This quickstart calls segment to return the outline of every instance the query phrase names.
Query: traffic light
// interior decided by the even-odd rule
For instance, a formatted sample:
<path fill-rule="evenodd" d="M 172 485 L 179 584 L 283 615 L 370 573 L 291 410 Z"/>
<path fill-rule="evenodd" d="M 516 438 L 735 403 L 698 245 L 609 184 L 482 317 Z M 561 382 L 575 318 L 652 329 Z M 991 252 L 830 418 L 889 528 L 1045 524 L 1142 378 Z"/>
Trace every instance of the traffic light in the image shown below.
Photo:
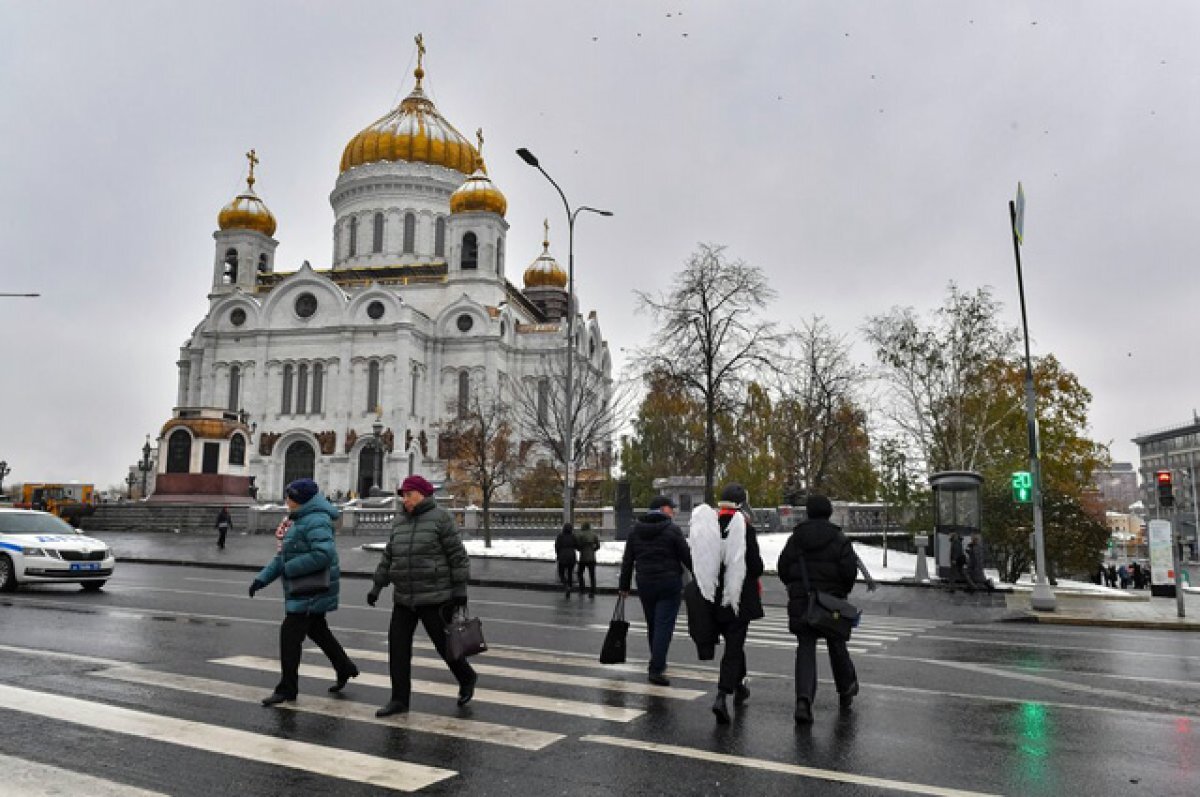
<path fill-rule="evenodd" d="M 1013 500 L 1017 503 L 1032 503 L 1032 489 L 1033 485 L 1031 473 L 1026 471 L 1013 472 L 1011 483 Z"/>
<path fill-rule="evenodd" d="M 1169 470 L 1160 470 L 1156 472 L 1156 480 L 1158 495 L 1158 502 L 1161 507 L 1172 507 L 1174 502 L 1172 472 Z"/>

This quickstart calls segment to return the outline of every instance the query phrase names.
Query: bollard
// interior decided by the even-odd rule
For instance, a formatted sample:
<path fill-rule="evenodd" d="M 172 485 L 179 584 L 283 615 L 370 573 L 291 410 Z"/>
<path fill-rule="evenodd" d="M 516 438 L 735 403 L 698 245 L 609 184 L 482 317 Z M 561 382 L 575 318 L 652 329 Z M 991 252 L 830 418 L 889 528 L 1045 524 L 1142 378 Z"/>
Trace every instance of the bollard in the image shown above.
<path fill-rule="evenodd" d="M 926 556 L 926 550 L 929 540 L 928 535 L 915 535 L 914 542 L 917 548 L 917 555 L 915 576 L 915 580 L 919 583 L 929 583 L 929 577 Z"/>

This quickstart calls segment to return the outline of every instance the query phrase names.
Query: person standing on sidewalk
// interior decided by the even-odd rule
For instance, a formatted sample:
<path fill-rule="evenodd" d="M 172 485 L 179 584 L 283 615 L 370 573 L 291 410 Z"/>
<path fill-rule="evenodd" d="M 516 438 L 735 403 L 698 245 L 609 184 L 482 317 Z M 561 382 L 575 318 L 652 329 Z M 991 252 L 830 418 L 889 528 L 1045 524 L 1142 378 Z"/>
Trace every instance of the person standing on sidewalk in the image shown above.
<path fill-rule="evenodd" d="M 575 534 L 575 546 L 578 552 L 578 578 L 580 595 L 584 592 L 584 578 L 585 570 L 590 574 L 591 586 L 588 595 L 594 598 L 596 594 L 596 553 L 600 547 L 600 542 L 596 532 L 592 530 L 590 522 L 584 521 L 581 525 L 579 532 Z"/>
<path fill-rule="evenodd" d="M 298 692 L 298 674 L 305 636 L 315 642 L 325 654 L 335 669 L 336 682 L 328 691 L 339 693 L 350 679 L 359 676 L 359 670 L 334 636 L 326 621 L 326 614 L 338 608 L 340 572 L 338 556 L 334 541 L 333 521 L 341 514 L 319 492 L 318 485 L 310 479 L 299 479 L 286 487 L 286 503 L 290 515 L 279 527 L 281 532 L 277 555 L 256 576 L 249 588 L 250 598 L 278 578 L 283 578 L 286 614 L 280 630 L 280 659 L 281 677 L 272 694 L 261 701 L 265 707 L 296 699 Z M 328 570 L 327 587 L 312 592 L 301 588 L 296 579 Z"/>
<path fill-rule="evenodd" d="M 638 519 L 626 542 L 619 581 L 619 592 L 622 597 L 628 597 L 633 576 L 636 569 L 638 594 L 643 607 L 651 656 L 648 671 L 648 682 L 666 687 L 670 682 L 665 673 L 668 653 L 682 597 L 682 574 L 684 568 L 692 569 L 691 553 L 681 530 L 673 521 L 676 504 L 667 496 L 658 496 L 650 502 L 649 512 Z"/>
<path fill-rule="evenodd" d="M 759 587 L 759 579 L 764 570 L 755 528 L 750 521 L 747 490 L 739 484 L 730 484 L 722 490 L 716 511 L 704 503 L 692 512 L 688 542 L 693 562 L 693 573 L 707 609 L 712 614 L 717 632 L 724 640 L 724 651 L 720 664 L 717 694 L 711 709 L 720 725 L 731 721 L 727 699 L 732 693 L 735 705 L 742 705 L 751 695 L 746 684 L 747 665 L 744 647 L 750 622 L 764 616 Z"/>
<path fill-rule="evenodd" d="M 825 592 L 845 600 L 853 588 L 857 573 L 857 558 L 852 545 L 839 526 L 831 523 L 832 505 L 828 498 L 813 494 L 806 502 L 807 519 L 798 524 L 782 550 L 777 565 L 778 576 L 788 589 L 789 625 L 800 619 L 809 599 L 805 589 Z M 812 707 L 817 686 L 816 643 L 819 635 L 807 625 L 795 632 L 798 642 L 795 660 L 796 700 L 794 718 L 799 725 L 813 722 Z M 848 710 L 859 690 L 857 675 L 845 641 L 835 637 L 824 636 L 841 709 Z"/>
<path fill-rule="evenodd" d="M 459 683 L 457 704 L 464 707 L 473 697 L 478 675 L 466 659 L 450 660 L 446 654 L 446 628 L 457 606 L 466 606 L 469 575 L 469 559 L 452 516 L 431 498 L 436 488 L 421 475 L 412 475 L 403 480 L 399 492 L 403 506 L 394 519 L 392 534 L 373 577 L 373 586 L 367 596 L 368 605 L 374 607 L 384 586 L 393 585 L 393 607 L 388 632 L 388 648 L 391 695 L 389 701 L 375 713 L 378 718 L 409 712 L 411 690 L 411 663 L 414 632 L 419 622 Z"/>
<path fill-rule="evenodd" d="M 576 562 L 576 542 L 571 523 L 563 523 L 562 529 L 555 539 L 555 547 L 558 579 L 565 589 L 566 597 L 570 597 Z"/>
<path fill-rule="evenodd" d="M 226 537 L 231 527 L 231 516 L 227 507 L 222 507 L 217 516 L 215 524 L 218 534 L 218 539 L 217 544 L 219 549 L 224 549 L 226 541 Z"/>

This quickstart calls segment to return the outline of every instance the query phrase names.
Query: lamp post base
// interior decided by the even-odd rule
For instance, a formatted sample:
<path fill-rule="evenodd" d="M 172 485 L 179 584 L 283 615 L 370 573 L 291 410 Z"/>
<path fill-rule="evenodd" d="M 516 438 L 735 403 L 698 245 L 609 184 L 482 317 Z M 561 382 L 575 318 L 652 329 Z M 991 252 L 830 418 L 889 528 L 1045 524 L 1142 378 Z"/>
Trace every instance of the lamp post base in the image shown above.
<path fill-rule="evenodd" d="M 1031 608 L 1037 611 L 1055 611 L 1056 607 L 1056 599 L 1053 591 L 1048 583 L 1043 582 L 1035 583 L 1030 602 Z"/>

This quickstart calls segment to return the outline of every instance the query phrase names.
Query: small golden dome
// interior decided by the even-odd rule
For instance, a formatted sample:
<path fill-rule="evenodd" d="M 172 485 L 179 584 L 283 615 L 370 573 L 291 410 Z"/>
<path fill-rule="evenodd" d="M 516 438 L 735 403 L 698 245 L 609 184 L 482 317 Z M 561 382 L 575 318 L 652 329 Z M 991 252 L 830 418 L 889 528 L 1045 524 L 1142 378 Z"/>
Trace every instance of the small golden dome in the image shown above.
<path fill-rule="evenodd" d="M 482 156 L 483 140 L 482 129 L 477 131 L 478 146 L 475 170 L 468 178 L 450 197 L 450 208 L 452 213 L 476 211 L 491 212 L 504 217 L 507 207 L 507 199 L 488 177 L 485 163 Z"/>
<path fill-rule="evenodd" d="M 247 189 L 222 208 L 218 216 L 218 225 L 221 230 L 234 229 L 247 229 L 257 231 L 269 237 L 276 231 L 276 220 L 265 204 L 256 194 L 253 188 L 255 182 L 254 167 L 259 161 L 253 149 L 246 154 L 250 164 L 249 174 L 247 178 Z"/>
<path fill-rule="evenodd" d="M 427 98 L 422 89 L 424 48 L 422 38 L 417 35 L 418 63 L 414 74 L 416 81 L 413 91 L 393 110 L 356 135 L 345 147 L 340 165 L 340 172 L 365 164 L 383 161 L 395 161 L 422 162 L 454 169 L 470 177 L 475 168 L 477 152 L 470 142 L 455 129 L 437 110 L 432 101 Z"/>
<path fill-rule="evenodd" d="M 549 244 L 548 240 L 549 228 L 548 219 L 544 223 L 545 236 L 543 243 L 543 253 L 524 271 L 524 283 L 526 289 L 532 288 L 547 287 L 565 289 L 568 281 L 568 275 L 549 253 Z"/>

